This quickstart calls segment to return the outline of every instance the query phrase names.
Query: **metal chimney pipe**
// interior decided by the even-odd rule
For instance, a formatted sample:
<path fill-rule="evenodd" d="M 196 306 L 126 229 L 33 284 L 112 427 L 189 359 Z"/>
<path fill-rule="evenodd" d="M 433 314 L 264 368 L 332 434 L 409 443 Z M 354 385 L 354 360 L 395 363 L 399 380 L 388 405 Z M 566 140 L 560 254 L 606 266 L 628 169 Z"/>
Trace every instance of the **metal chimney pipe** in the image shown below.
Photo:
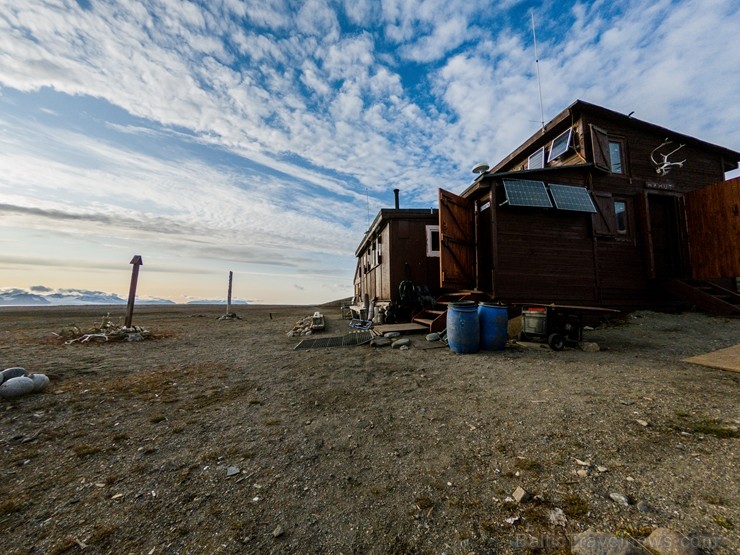
<path fill-rule="evenodd" d="M 400 190 L 398 188 L 394 188 L 396 189 L 393 189 L 395 200 L 395 209 L 399 209 L 399 194 Z"/>

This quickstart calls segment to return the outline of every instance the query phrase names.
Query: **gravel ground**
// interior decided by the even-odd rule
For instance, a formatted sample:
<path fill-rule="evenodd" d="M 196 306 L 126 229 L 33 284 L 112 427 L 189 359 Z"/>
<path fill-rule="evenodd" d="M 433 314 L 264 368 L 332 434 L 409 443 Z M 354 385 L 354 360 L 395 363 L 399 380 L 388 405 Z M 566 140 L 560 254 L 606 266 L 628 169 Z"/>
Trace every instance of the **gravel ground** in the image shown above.
<path fill-rule="evenodd" d="M 217 321 L 224 308 L 199 306 L 138 307 L 133 323 L 149 330 L 154 338 L 139 342 L 67 344 L 55 334 L 72 326 L 91 328 L 110 310 L 112 319 L 122 317 L 126 307 L 99 307 L 0 308 L 0 367 L 20 366 L 52 378 L 47 392 L 0 402 L 0 530 L 4 553 L 394 553 L 570 553 L 570 537 L 589 528 L 642 539 L 658 525 L 679 531 L 711 553 L 740 553 L 740 482 L 738 472 L 739 374 L 688 364 L 681 359 L 740 343 L 740 322 L 693 313 L 673 314 L 639 312 L 586 333 L 585 339 L 601 345 L 599 353 L 570 349 L 558 353 L 538 346 L 466 355 L 432 347 L 418 334 L 409 350 L 356 346 L 293 351 L 299 339 L 286 336 L 296 321 L 321 309 L 328 321 L 323 337 L 349 332 L 336 307 L 235 307 L 240 320 Z M 530 497 L 519 504 L 513 498 L 520 486 Z M 628 505 L 611 498 L 621 493 Z"/>

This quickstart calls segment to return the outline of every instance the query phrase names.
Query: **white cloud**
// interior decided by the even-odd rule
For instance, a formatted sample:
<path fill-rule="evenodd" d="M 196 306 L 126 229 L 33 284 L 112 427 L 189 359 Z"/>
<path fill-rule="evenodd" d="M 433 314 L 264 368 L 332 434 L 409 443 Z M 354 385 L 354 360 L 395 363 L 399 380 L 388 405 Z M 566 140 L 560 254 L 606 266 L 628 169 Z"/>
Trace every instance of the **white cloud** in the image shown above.
<path fill-rule="evenodd" d="M 335 12 L 322 0 L 306 0 L 298 11 L 295 20 L 295 24 L 300 31 L 306 34 L 324 38 L 324 40 L 333 41 L 339 36 L 339 26 Z"/>
<path fill-rule="evenodd" d="M 458 15 L 436 25 L 430 34 L 401 50 L 402 54 L 407 58 L 419 62 L 428 62 L 438 60 L 459 46 L 465 41 L 475 38 L 468 27 L 467 19 Z"/>
<path fill-rule="evenodd" d="M 538 129 L 541 116 L 528 12 L 519 0 L 496 3 L 461 0 L 305 1 L 219 0 L 202 5 L 172 0 L 91 4 L 85 11 L 74 2 L 51 4 L 32 1 L 5 6 L 0 15 L 0 84 L 24 92 L 52 90 L 84 99 L 102 99 L 135 117 L 106 123 L 118 143 L 96 140 L 79 130 L 62 132 L 65 114 L 60 107 L 47 102 L 33 114 L 40 122 L 0 121 L 11 132 L 1 135 L 2 203 L 42 211 L 23 216 L 41 228 L 60 218 L 82 232 L 109 221 L 109 232 L 132 233 L 133 214 L 143 215 L 144 227 L 174 230 L 161 240 L 172 241 L 180 232 L 199 257 L 216 243 L 240 245 L 211 251 L 220 257 L 273 258 L 277 264 L 306 267 L 305 244 L 325 256 L 351 253 L 362 235 L 366 191 L 376 209 L 394 186 L 401 186 L 405 204 L 432 205 L 439 186 L 458 191 L 467 186 L 473 162 L 497 162 Z M 728 53 L 740 51 L 740 34 L 736 30 L 740 6 L 730 0 L 657 0 L 649 5 L 633 0 L 578 2 L 566 13 L 552 1 L 537 8 L 538 40 L 545 118 L 549 119 L 579 97 L 732 148 L 738 148 L 740 68 Z M 152 138 L 228 150 L 244 161 L 244 169 L 176 154 L 169 161 L 122 141 Z M 351 32 L 342 32 L 340 21 L 352 22 Z M 58 129 L 43 128 L 54 116 Z"/>
<path fill-rule="evenodd" d="M 207 244 L 230 243 L 253 249 L 306 247 L 306 242 L 317 252 L 351 252 L 355 245 L 341 223 L 326 222 L 337 212 L 336 202 L 324 200 L 314 203 L 312 191 L 300 188 L 295 180 L 254 175 L 240 175 L 190 159 L 175 159 L 168 161 L 120 148 L 77 134 L 62 131 L 54 137 L 39 132 L 29 136 L 29 142 L 13 144 L 6 141 L 0 154 L 0 166 L 7 177 L 0 186 L 3 204 L 29 209 L 20 213 L 30 225 L 52 229 L 60 219 L 81 233 L 100 233 L 100 224 L 104 225 L 104 235 L 145 235 L 156 232 L 177 236 L 170 239 L 200 242 Z M 71 152 L 75 158 L 87 160 L 88 169 L 64 162 Z M 59 149 L 59 159 L 52 162 L 47 153 L 54 148 Z M 281 197 L 281 191 L 290 196 L 290 201 L 276 202 L 273 197 Z M 264 260 L 276 260 L 278 256 L 270 254 Z M 39 148 L 42 143 L 48 145 L 48 151 Z"/>

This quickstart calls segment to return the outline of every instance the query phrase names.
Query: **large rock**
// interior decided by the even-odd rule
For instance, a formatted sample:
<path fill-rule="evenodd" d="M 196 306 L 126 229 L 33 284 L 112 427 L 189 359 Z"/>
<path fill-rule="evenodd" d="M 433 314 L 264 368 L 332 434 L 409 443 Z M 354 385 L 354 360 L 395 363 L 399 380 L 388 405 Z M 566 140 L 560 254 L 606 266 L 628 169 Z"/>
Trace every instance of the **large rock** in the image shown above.
<path fill-rule="evenodd" d="M 25 376 L 14 377 L 7 380 L 0 384 L 0 398 L 11 399 L 17 398 L 32 392 L 34 388 L 34 383 L 32 379 Z"/>
<path fill-rule="evenodd" d="M 32 381 L 34 385 L 33 392 L 36 393 L 41 392 L 48 386 L 50 379 L 44 374 L 32 374 L 28 376 Z"/>
<path fill-rule="evenodd" d="M 600 533 L 590 529 L 585 532 L 573 536 L 571 548 L 572 555 L 650 555 L 647 551 L 625 539 L 606 533 Z"/>
<path fill-rule="evenodd" d="M 376 337 L 371 340 L 370 345 L 374 347 L 382 347 L 390 345 L 392 343 L 392 339 L 384 337 Z"/>
<path fill-rule="evenodd" d="M 0 379 L 0 383 L 16 377 L 23 377 L 28 375 L 25 369 L 21 367 L 12 367 L 4 369 L 1 373 L 3 379 Z"/>
<path fill-rule="evenodd" d="M 665 528 L 656 528 L 644 542 L 645 546 L 649 548 L 660 555 L 700 555 L 701 551 L 693 544 L 691 540 L 675 531 Z"/>

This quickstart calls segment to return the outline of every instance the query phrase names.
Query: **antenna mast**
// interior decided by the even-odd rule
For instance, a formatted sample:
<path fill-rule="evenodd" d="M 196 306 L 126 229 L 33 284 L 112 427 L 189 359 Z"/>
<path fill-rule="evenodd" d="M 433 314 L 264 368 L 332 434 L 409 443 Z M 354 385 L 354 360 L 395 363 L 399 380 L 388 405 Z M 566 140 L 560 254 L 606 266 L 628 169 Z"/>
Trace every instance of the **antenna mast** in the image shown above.
<path fill-rule="evenodd" d="M 541 119 L 540 121 L 543 133 L 545 131 L 544 114 L 541 85 L 539 69 L 539 61 L 537 49 L 536 34 L 535 29 L 534 10 L 532 10 L 531 13 L 532 30 L 534 42 L 535 59 L 537 79 L 538 85 L 540 106 L 541 112 Z"/>

